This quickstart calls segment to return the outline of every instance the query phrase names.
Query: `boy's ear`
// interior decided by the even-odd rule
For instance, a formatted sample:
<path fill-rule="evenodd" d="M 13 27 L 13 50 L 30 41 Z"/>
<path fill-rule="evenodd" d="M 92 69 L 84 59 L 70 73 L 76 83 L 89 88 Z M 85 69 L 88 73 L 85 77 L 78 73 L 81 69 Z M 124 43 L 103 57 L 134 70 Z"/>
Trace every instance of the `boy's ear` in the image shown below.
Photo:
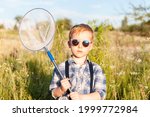
<path fill-rule="evenodd" d="M 71 46 L 70 40 L 69 39 L 68 43 L 69 49 Z"/>

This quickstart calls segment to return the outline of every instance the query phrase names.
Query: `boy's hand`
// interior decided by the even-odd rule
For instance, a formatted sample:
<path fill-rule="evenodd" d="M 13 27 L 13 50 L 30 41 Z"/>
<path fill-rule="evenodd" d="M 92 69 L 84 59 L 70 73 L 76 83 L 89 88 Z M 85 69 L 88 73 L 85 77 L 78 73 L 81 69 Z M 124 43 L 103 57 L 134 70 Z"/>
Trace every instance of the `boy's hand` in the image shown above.
<path fill-rule="evenodd" d="M 71 92 L 73 93 L 69 93 L 71 94 L 69 95 L 72 100 L 81 100 L 82 99 L 82 95 L 77 92 Z"/>
<path fill-rule="evenodd" d="M 61 90 L 65 93 L 67 90 L 68 89 L 72 86 L 71 85 L 69 81 L 68 80 L 70 79 L 67 78 L 63 78 L 65 79 L 61 80 Z"/>

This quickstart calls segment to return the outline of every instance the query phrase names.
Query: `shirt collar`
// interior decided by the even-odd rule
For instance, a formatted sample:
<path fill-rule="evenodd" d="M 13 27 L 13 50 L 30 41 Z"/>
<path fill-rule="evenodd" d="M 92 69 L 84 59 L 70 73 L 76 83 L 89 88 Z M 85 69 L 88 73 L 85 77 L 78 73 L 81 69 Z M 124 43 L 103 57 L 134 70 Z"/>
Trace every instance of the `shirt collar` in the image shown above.
<path fill-rule="evenodd" d="M 76 64 L 72 57 L 71 56 L 68 60 L 69 64 L 71 65 L 72 64 Z M 87 56 L 85 63 L 83 64 L 87 64 L 87 60 L 88 62 L 89 60 Z"/>

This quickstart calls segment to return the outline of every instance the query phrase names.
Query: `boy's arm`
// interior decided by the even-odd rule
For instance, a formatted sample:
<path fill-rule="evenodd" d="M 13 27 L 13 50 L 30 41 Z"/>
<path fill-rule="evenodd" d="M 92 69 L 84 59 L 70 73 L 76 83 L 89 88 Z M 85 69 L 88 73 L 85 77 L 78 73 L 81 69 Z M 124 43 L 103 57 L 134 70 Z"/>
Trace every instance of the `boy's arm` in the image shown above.
<path fill-rule="evenodd" d="M 93 93 L 81 95 L 81 99 L 84 100 L 101 100 L 101 98 L 98 92 L 93 92 Z"/>
<path fill-rule="evenodd" d="M 99 65 L 96 65 L 95 68 L 95 73 L 94 71 L 95 76 L 94 83 L 93 92 L 94 92 L 98 93 L 101 100 L 104 100 L 106 96 L 106 77 L 103 71 Z"/>
<path fill-rule="evenodd" d="M 71 95 L 70 96 L 72 100 L 100 100 L 101 98 L 98 92 L 94 92 L 89 94 L 80 94 L 77 92 L 73 92 L 69 94 Z"/>

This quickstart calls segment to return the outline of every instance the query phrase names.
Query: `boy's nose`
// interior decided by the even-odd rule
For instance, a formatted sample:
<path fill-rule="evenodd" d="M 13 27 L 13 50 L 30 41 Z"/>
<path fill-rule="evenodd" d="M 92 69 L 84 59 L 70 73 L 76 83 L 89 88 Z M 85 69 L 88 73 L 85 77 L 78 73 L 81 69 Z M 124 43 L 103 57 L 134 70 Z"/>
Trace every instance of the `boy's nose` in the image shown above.
<path fill-rule="evenodd" d="M 80 42 L 78 46 L 80 48 L 84 47 L 83 46 L 81 42 Z"/>

